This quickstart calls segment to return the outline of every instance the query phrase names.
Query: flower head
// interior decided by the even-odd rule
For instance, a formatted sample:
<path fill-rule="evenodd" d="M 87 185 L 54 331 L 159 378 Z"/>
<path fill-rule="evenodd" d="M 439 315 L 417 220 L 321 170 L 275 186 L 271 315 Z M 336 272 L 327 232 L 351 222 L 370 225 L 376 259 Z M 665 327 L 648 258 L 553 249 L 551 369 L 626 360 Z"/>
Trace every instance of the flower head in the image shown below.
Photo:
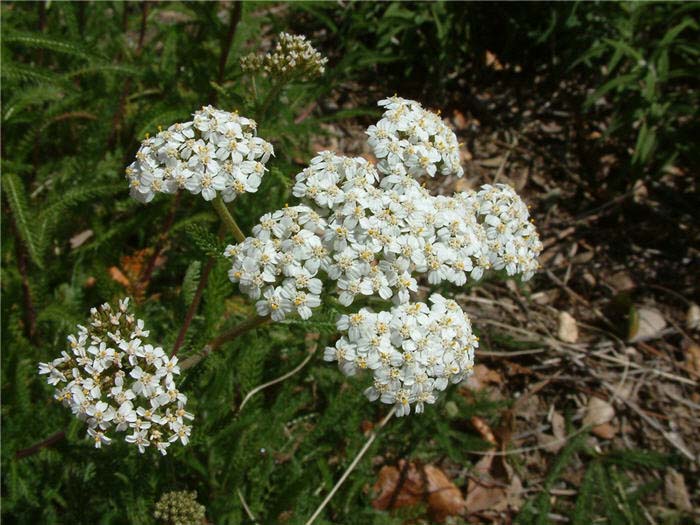
<path fill-rule="evenodd" d="M 435 402 L 437 392 L 445 389 L 449 383 L 457 383 L 472 372 L 477 339 L 472 333 L 470 321 L 455 301 L 446 299 L 437 293 L 430 297 L 431 306 L 421 303 L 406 303 L 393 308 L 388 312 L 375 313 L 363 308 L 356 314 L 340 317 L 337 328 L 344 334 L 333 347 L 327 347 L 323 358 L 328 361 L 337 361 L 340 369 L 345 375 L 353 375 L 363 369 L 371 370 L 374 384 L 364 392 L 371 401 L 378 399 L 384 403 L 396 405 L 398 416 L 409 414 L 412 406 L 417 413 L 422 412 L 425 403 L 431 404 Z"/>
<path fill-rule="evenodd" d="M 210 201 L 220 194 L 227 203 L 234 200 L 239 194 L 256 192 L 266 170 L 265 165 L 274 151 L 271 144 L 255 136 L 256 124 L 253 120 L 208 106 L 194 113 L 192 121 L 175 124 L 155 136 L 144 140 L 136 155 L 136 159 L 126 170 L 132 196 L 142 202 L 150 202 L 157 193 L 174 193 L 181 189 L 185 189 L 194 194 L 201 194 L 204 199 Z"/>
<path fill-rule="evenodd" d="M 55 398 L 71 409 L 74 415 L 87 423 L 89 436 L 97 449 L 111 443 L 114 438 L 107 435 L 109 431 L 129 433 L 125 438 L 126 442 L 136 445 L 141 453 L 151 445 L 164 455 L 171 441 L 180 439 L 184 445 L 188 442 L 181 437 L 190 435 L 191 427 L 186 423 L 194 417 L 185 410 L 187 399 L 177 388 L 174 377 L 180 373 L 176 357 L 168 358 L 161 347 L 155 347 L 145 342 L 148 332 L 143 329 L 143 321 L 135 319 L 129 312 L 127 298 L 115 310 L 107 303 L 92 309 L 88 328 L 78 325 L 78 334 L 68 337 L 69 349 L 51 362 L 39 364 L 39 373 L 48 376 L 47 382 L 56 387 Z"/>
<path fill-rule="evenodd" d="M 323 75 L 328 59 L 322 56 L 303 35 L 292 35 L 281 31 L 278 36 L 277 44 L 271 52 L 266 54 L 260 54 L 252 53 L 240 59 L 241 68 L 245 71 L 252 72 L 259 72 L 267 76 L 308 80 Z"/>

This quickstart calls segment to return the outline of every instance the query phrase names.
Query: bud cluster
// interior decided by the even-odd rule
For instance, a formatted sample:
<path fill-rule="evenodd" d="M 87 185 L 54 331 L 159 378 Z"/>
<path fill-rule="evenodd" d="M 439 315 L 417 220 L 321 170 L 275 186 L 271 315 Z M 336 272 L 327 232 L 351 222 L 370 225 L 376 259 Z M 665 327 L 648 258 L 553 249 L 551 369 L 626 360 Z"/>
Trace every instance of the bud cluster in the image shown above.
<path fill-rule="evenodd" d="M 323 74 L 328 60 L 309 43 L 304 35 L 292 35 L 281 31 L 278 36 L 278 41 L 273 51 L 264 55 L 252 53 L 240 59 L 241 68 L 247 72 L 259 73 L 276 78 L 282 78 L 306 80 L 310 80 Z"/>
<path fill-rule="evenodd" d="M 163 494 L 155 506 L 154 517 L 158 520 L 168 525 L 201 525 L 205 519 L 205 507 L 196 501 L 197 495 L 197 491 L 172 491 Z"/>
<path fill-rule="evenodd" d="M 129 181 L 131 196 L 144 203 L 150 202 L 157 193 L 174 193 L 184 188 L 193 194 L 201 194 L 205 200 L 212 201 L 219 193 L 225 202 L 230 202 L 243 193 L 253 193 L 257 191 L 266 170 L 265 165 L 274 153 L 273 146 L 256 135 L 256 121 L 208 106 L 194 113 L 192 121 L 174 124 L 167 129 L 143 141 L 136 155 L 136 160 L 126 168 L 126 175 Z"/>
<path fill-rule="evenodd" d="M 60 357 L 50 362 L 39 364 L 39 373 L 47 375 L 47 382 L 56 387 L 55 398 L 71 409 L 73 414 L 88 425 L 88 434 L 98 448 L 113 441 L 106 433 L 112 431 L 128 433 L 124 441 L 135 445 L 142 454 L 150 444 L 164 455 L 170 444 L 179 440 L 184 445 L 188 444 L 191 428 L 185 421 L 195 417 L 185 410 L 187 397 L 177 389 L 174 377 L 180 374 L 177 357 L 168 358 L 161 347 L 155 347 L 145 341 L 150 332 L 145 330 L 143 321 L 134 317 L 128 310 L 128 298 L 120 301 L 117 310 L 106 303 L 91 310 L 91 317 L 87 327 L 78 325 L 78 334 L 68 336 L 69 350 L 62 352 Z"/>

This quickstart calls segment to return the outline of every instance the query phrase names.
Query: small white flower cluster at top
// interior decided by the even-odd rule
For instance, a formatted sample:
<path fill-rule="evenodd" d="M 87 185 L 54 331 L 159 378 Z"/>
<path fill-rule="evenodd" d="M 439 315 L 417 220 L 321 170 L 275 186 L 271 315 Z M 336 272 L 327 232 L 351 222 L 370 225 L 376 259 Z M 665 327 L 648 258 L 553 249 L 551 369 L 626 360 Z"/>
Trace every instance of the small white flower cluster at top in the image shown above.
<path fill-rule="evenodd" d="M 393 175 L 409 174 L 416 177 L 427 175 L 433 177 L 437 174 L 463 176 L 463 171 L 460 162 L 458 141 L 454 133 L 438 115 L 424 109 L 420 103 L 395 96 L 378 102 L 386 109 L 380 121 L 367 129 L 366 133 L 369 137 L 368 144 L 379 161 L 376 167 L 381 173 Z"/>
<path fill-rule="evenodd" d="M 240 64 L 243 71 L 250 72 L 257 72 L 277 78 L 297 78 L 307 80 L 323 75 L 328 59 L 322 56 L 307 40 L 304 35 L 292 35 L 281 31 L 278 36 L 278 41 L 272 53 L 263 54 L 252 53 L 240 59 Z"/>
<path fill-rule="evenodd" d="M 537 259 L 542 247 L 525 205 L 511 187 L 501 184 L 484 186 L 478 191 L 459 192 L 451 196 L 433 196 L 415 179 L 420 176 L 449 175 L 461 176 L 455 135 L 437 116 L 422 109 L 419 104 L 396 97 L 379 102 L 388 108 L 381 121 L 367 131 L 379 162 L 376 167 L 363 158 L 340 157 L 331 152 L 320 152 L 297 177 L 292 193 L 304 203 L 264 215 L 250 237 L 238 245 L 228 246 L 224 254 L 232 260 L 229 278 L 254 301 L 259 314 L 280 321 L 293 312 L 305 320 L 312 315 L 312 309 L 320 305 L 323 286 L 320 271 L 334 282 L 339 303 L 349 307 L 359 296 L 378 296 L 397 305 L 387 315 L 403 319 L 407 312 L 426 310 L 424 305 L 410 303 L 411 292 L 417 292 L 417 275 L 426 274 L 430 285 L 448 282 L 461 287 L 469 280 L 479 280 L 488 269 L 502 270 L 508 275 L 529 279 L 538 267 Z M 436 379 L 426 391 L 414 392 L 412 383 L 392 381 L 376 384 L 369 397 L 396 404 L 399 413 L 409 413 L 403 399 L 410 403 L 432 402 L 428 391 L 442 390 L 444 377 L 459 377 L 471 369 L 468 360 L 453 368 L 454 356 L 448 352 L 450 336 L 462 350 L 475 346 L 467 320 L 462 320 L 462 331 L 444 331 L 430 341 L 436 342 L 433 355 L 443 368 L 457 371 L 444 376 L 425 375 Z M 343 372 L 356 370 L 349 362 L 369 358 L 369 353 L 349 353 L 353 359 L 339 360 Z M 423 340 L 428 326 L 418 323 L 411 335 Z M 448 301 L 438 298 L 430 312 L 444 312 Z M 359 332 L 354 331 L 345 342 L 356 344 Z M 361 310 L 361 317 L 374 319 L 368 310 Z M 377 336 L 367 324 L 368 338 Z M 466 347 L 459 333 L 471 341 Z M 449 302 L 450 311 L 457 305 Z"/>
<path fill-rule="evenodd" d="M 136 155 L 136 160 L 126 168 L 126 175 L 129 181 L 131 196 L 142 202 L 149 203 L 158 192 L 172 194 L 183 188 L 194 194 L 200 194 L 209 202 L 220 194 L 225 202 L 230 202 L 243 193 L 253 193 L 257 191 L 266 170 L 265 164 L 274 153 L 273 146 L 256 135 L 256 121 L 208 106 L 194 113 L 192 121 L 174 124 L 167 129 L 143 141 Z"/>
<path fill-rule="evenodd" d="M 70 349 L 51 362 L 39 364 L 39 374 L 46 374 L 48 383 L 56 387 L 55 398 L 69 407 L 75 416 L 87 423 L 89 436 L 97 449 L 113 440 L 106 434 L 111 430 L 128 433 L 124 441 L 135 445 L 142 454 L 150 444 L 164 455 L 170 444 L 179 440 L 185 446 L 189 441 L 191 427 L 187 422 L 195 417 L 186 410 L 187 397 L 177 389 L 174 377 L 180 374 L 177 357 L 167 357 L 161 347 L 155 347 L 145 341 L 149 334 L 142 320 L 137 320 L 129 311 L 126 297 L 115 310 L 107 303 L 91 310 L 91 317 L 88 327 L 78 325 L 78 334 L 68 336 Z"/>
<path fill-rule="evenodd" d="M 347 375 L 354 375 L 358 369 L 370 369 L 375 383 L 364 392 L 371 402 L 380 398 L 383 403 L 396 405 L 398 417 L 409 414 L 411 405 L 415 405 L 415 413 L 422 413 L 425 403 L 431 404 L 436 401 L 436 392 L 444 390 L 450 382 L 457 383 L 472 372 L 477 339 L 472 333 L 470 321 L 455 301 L 446 299 L 437 293 L 430 296 L 430 307 L 424 303 L 406 303 L 393 308 L 388 312 L 374 313 L 364 308 L 355 314 L 341 316 L 336 327 L 344 334 L 333 347 L 326 348 L 324 356 L 325 361 L 337 361 L 341 370 Z"/>

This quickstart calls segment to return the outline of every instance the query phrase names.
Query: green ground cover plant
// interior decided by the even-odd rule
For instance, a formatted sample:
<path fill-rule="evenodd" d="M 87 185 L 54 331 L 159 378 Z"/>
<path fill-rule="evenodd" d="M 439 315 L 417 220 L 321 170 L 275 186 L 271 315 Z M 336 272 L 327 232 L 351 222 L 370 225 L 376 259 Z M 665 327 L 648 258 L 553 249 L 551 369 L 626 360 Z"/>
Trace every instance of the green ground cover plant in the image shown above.
<path fill-rule="evenodd" d="M 317 519 L 316 523 L 404 523 L 411 516 L 375 509 L 368 489 L 377 477 L 371 456 L 473 464 L 469 452 L 489 449 L 484 436 L 463 422 L 478 417 L 495 426 L 512 400 L 496 402 L 480 395 L 469 400 L 454 387 L 427 401 L 422 414 L 385 422 L 391 407 L 418 406 L 396 398 L 372 405 L 363 395 L 373 385 L 369 375 L 344 377 L 322 357 L 350 366 L 329 349 L 338 348 L 338 319 L 363 307 L 388 310 L 387 297 L 349 299 L 325 290 L 312 316 L 298 309 L 268 324 L 272 302 L 261 312 L 260 299 L 231 278 L 237 255 L 226 247 L 244 243 L 266 213 L 292 208 L 301 197 L 323 209 L 327 219 L 336 211 L 299 189 L 299 173 L 312 161 L 311 143 L 323 124 L 353 118 L 376 120 L 387 108 L 346 108 L 324 113 L 313 111 L 313 104 L 342 83 L 380 70 L 400 82 L 419 73 L 435 79 L 432 96 L 449 93 L 469 65 L 459 62 L 473 48 L 480 49 L 467 24 L 469 13 L 449 4 L 348 4 L 351 16 L 338 25 L 330 5 L 310 3 L 291 8 L 323 20 L 341 41 L 327 65 L 316 58 L 301 69 L 280 70 L 276 61 L 257 58 L 272 52 L 289 21 L 276 13 L 277 4 L 220 3 L 4 3 L 2 5 L 2 402 L 2 516 L 10 523 L 173 523 L 177 517 L 213 523 L 306 523 L 351 465 L 353 471 Z M 188 395 L 186 409 L 194 415 L 191 434 L 167 445 L 167 456 L 148 449 L 145 454 L 119 437 L 106 446 L 100 425 L 94 426 L 96 441 L 85 440 L 86 426 L 52 398 L 55 389 L 37 374 L 38 363 L 49 363 L 66 349 L 66 336 L 88 320 L 90 308 L 110 301 L 115 312 L 122 297 L 131 297 L 129 307 L 150 331 L 149 339 L 180 360 L 177 388 Z M 146 190 L 142 177 L 130 196 L 124 172 L 149 140 L 208 105 L 257 121 L 256 135 L 275 147 L 256 192 L 240 191 L 230 206 L 220 188 L 210 196 L 201 185 L 169 196 Z M 639 129 L 632 163 L 644 170 L 657 169 L 655 150 L 669 151 L 663 165 L 689 153 L 675 137 L 688 132 L 682 88 L 667 90 L 697 58 L 685 36 L 698 28 L 678 10 L 678 25 L 649 44 L 650 63 L 668 70 L 651 89 L 632 62 L 637 52 L 604 40 L 588 51 L 577 67 L 609 59 L 630 83 L 603 84 L 589 102 L 612 92 L 635 108 L 619 107 L 619 129 Z M 653 486 L 609 496 L 604 480 L 623 487 L 627 470 L 664 467 L 672 459 L 629 452 L 600 455 L 574 440 L 562 451 L 544 485 L 550 488 L 573 455 L 592 458 L 575 505 L 574 523 L 593 521 L 597 501 L 612 524 L 634 522 L 642 513 L 636 502 Z M 520 523 L 544 522 L 551 509 L 547 497 L 535 496 L 521 509 Z M 529 252 L 518 262 L 501 257 L 500 277 L 532 271 Z M 413 168 L 443 170 L 449 156 L 423 161 L 417 154 Z M 459 288 L 435 274 L 435 289 L 448 298 Z M 418 40 L 409 38 L 416 26 L 422 28 Z M 473 208 L 471 196 L 459 204 Z M 520 200 L 508 193 L 509 204 Z"/>

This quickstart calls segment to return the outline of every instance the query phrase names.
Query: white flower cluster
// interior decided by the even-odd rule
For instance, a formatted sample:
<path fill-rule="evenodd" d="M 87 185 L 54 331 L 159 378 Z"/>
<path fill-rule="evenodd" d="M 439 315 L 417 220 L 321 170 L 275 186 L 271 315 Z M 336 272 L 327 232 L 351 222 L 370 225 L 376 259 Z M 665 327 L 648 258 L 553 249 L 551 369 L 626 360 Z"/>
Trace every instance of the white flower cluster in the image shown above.
<path fill-rule="evenodd" d="M 114 309 L 107 303 L 91 310 L 91 317 L 88 327 L 78 325 L 78 333 L 68 337 L 70 348 L 50 363 L 39 363 L 39 373 L 48 375 L 48 384 L 56 386 L 55 398 L 71 409 L 74 415 L 88 424 L 88 434 L 98 448 L 113 441 L 106 433 L 111 430 L 128 433 L 124 441 L 135 445 L 142 454 L 150 444 L 164 455 L 169 445 L 179 440 L 184 446 L 188 443 L 191 429 L 187 422 L 195 417 L 185 409 L 188 398 L 177 389 L 174 378 L 180 371 L 176 357 L 168 358 L 161 347 L 155 347 L 144 341 L 149 334 L 142 320 L 137 320 L 128 310 L 128 298 L 119 302 L 118 308 Z"/>
<path fill-rule="evenodd" d="M 425 111 L 416 103 L 395 97 L 379 102 L 388 108 L 382 120 L 367 131 L 378 162 L 376 166 L 362 158 L 341 157 L 327 151 L 319 153 L 297 177 L 292 192 L 305 203 L 264 215 L 245 242 L 227 247 L 225 255 L 231 259 L 230 280 L 255 301 L 258 314 L 280 321 L 293 312 L 306 320 L 320 304 L 324 276 L 334 282 L 339 304 L 349 306 L 360 297 L 378 296 L 395 304 L 391 311 L 374 314 L 365 309 L 340 319 L 339 329 L 349 332 L 326 357 L 338 360 L 342 371 L 352 374 L 358 367 L 374 370 L 375 386 L 367 392 L 371 400 L 381 397 L 384 402 L 397 404 L 399 414 L 407 414 L 412 403 L 421 412 L 423 402 L 434 402 L 434 391 L 444 389 L 448 381 L 470 372 L 476 340 L 472 335 L 468 319 L 454 302 L 433 294 L 431 309 L 421 303 L 411 303 L 411 292 L 417 292 L 417 277 L 424 273 L 432 286 L 447 282 L 458 286 L 481 278 L 488 269 L 502 270 L 510 276 L 519 275 L 525 280 L 533 276 L 542 247 L 523 200 L 507 185 L 485 185 L 478 191 L 459 192 L 451 196 L 432 196 L 415 178 L 439 173 L 461 175 L 456 138 L 437 116 Z M 413 342 L 419 340 L 430 349 L 415 356 Z M 394 329 L 379 333 L 379 322 Z M 449 326 L 440 324 L 443 316 Z"/>
<path fill-rule="evenodd" d="M 362 158 L 343 158 L 324 151 L 312 160 L 310 166 L 298 175 L 293 191 L 295 196 L 307 199 L 314 209 L 307 206 L 291 207 L 263 216 L 250 237 L 240 244 L 228 247 L 225 253 L 232 260 L 231 281 L 240 283 L 241 290 L 257 301 L 259 315 L 270 315 L 277 321 L 294 311 L 306 320 L 318 304 L 322 286 L 317 274 L 320 269 L 336 282 L 339 303 L 349 307 L 357 296 L 378 295 L 397 304 L 406 303 L 417 289 L 416 275 L 427 274 L 429 284 L 436 285 L 446 281 L 461 287 L 468 279 L 479 280 L 488 268 L 505 269 L 509 275 L 521 274 L 527 279 L 537 267 L 536 256 L 541 248 L 532 224 L 527 219 L 527 209 L 508 186 L 487 187 L 480 192 L 457 193 L 454 197 L 432 196 L 411 177 L 402 177 L 394 181 L 391 176 L 383 178 L 379 188 L 375 185 L 379 177 L 374 167 Z"/>
<path fill-rule="evenodd" d="M 253 120 L 208 106 L 194 113 L 192 121 L 176 124 L 143 141 L 136 155 L 136 160 L 126 168 L 126 175 L 129 181 L 131 196 L 144 203 L 150 202 L 158 192 L 173 194 L 183 188 L 194 194 L 201 194 L 205 200 L 212 201 L 219 193 L 226 202 L 233 201 L 239 194 L 256 192 L 266 170 L 265 165 L 274 153 L 272 145 L 261 138 L 255 136 L 256 124 Z"/>
<path fill-rule="evenodd" d="M 460 164 L 459 145 L 456 136 L 438 115 L 424 109 L 420 103 L 395 96 L 379 102 L 386 110 L 377 124 L 369 127 L 366 132 L 369 137 L 368 144 L 379 161 L 377 167 L 380 172 L 387 174 L 408 174 L 415 177 L 426 175 L 433 177 L 437 174 L 462 176 L 464 172 Z"/>
<path fill-rule="evenodd" d="M 542 249 L 542 244 L 539 239 L 536 229 L 529 216 L 528 208 L 513 189 L 509 186 L 502 184 L 482 186 L 477 195 L 479 206 L 478 212 L 480 220 L 483 224 L 488 239 L 489 251 L 493 268 L 497 270 L 505 269 L 508 275 L 521 274 L 524 281 L 531 278 L 538 267 L 537 258 Z"/>
<path fill-rule="evenodd" d="M 373 313 L 365 308 L 354 314 L 341 316 L 337 324 L 338 329 L 344 334 L 333 347 L 326 347 L 324 357 L 325 361 L 337 361 L 342 372 L 350 376 L 355 374 L 358 369 L 368 369 L 372 371 L 374 383 L 364 394 L 372 401 L 379 399 L 384 403 L 396 405 L 398 416 L 409 415 L 412 403 L 417 413 L 423 412 L 425 402 L 431 404 L 436 401 L 436 392 L 444 390 L 450 382 L 457 383 L 472 372 L 477 339 L 472 333 L 470 321 L 455 301 L 446 299 L 437 293 L 430 297 L 430 307 L 424 303 L 407 303 L 393 308 L 388 312 Z"/>
<path fill-rule="evenodd" d="M 281 31 L 278 36 L 278 41 L 273 52 L 264 55 L 252 53 L 240 59 L 241 69 L 248 72 L 258 72 L 275 77 L 296 78 L 307 80 L 320 76 L 324 73 L 328 59 L 322 56 L 306 39 L 304 35 L 292 35 Z"/>
<path fill-rule="evenodd" d="M 282 321 L 288 313 L 295 312 L 304 320 L 311 316 L 311 309 L 320 306 L 321 281 L 315 277 L 320 267 L 327 268 L 329 263 L 327 252 L 322 245 L 319 234 L 325 227 L 325 221 L 315 212 L 306 206 L 286 207 L 272 214 L 265 214 L 254 229 L 255 236 L 246 238 L 242 244 L 228 246 L 223 254 L 233 260 L 229 275 L 230 281 L 240 284 L 240 289 L 252 299 L 257 300 L 256 309 L 261 316 L 270 315 L 274 321 Z"/>

